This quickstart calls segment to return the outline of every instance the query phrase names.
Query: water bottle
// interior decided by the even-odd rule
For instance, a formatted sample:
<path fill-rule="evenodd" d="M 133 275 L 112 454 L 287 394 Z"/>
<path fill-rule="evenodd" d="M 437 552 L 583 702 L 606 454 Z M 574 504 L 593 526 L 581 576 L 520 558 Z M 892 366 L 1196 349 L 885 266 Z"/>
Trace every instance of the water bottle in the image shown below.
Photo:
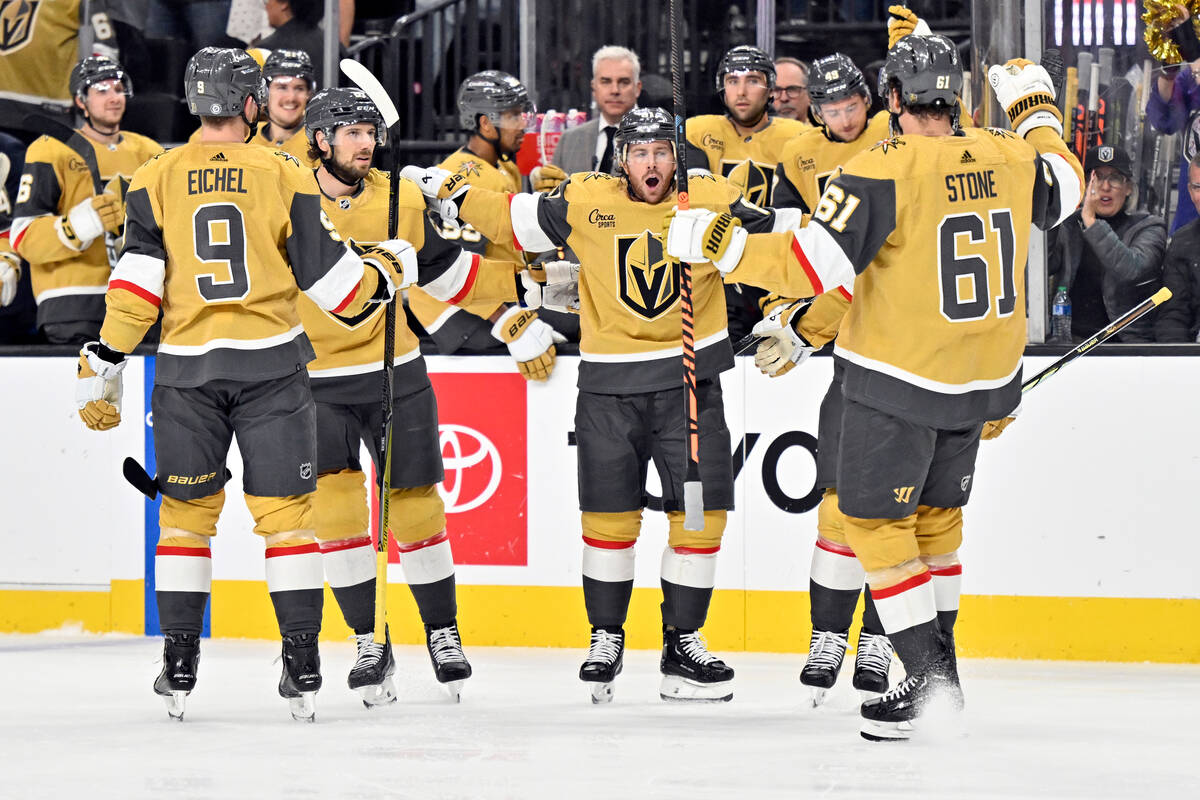
<path fill-rule="evenodd" d="M 1059 286 L 1053 299 L 1051 315 L 1051 341 L 1055 342 L 1068 343 L 1072 342 L 1071 328 L 1072 310 L 1071 299 L 1065 286 Z"/>

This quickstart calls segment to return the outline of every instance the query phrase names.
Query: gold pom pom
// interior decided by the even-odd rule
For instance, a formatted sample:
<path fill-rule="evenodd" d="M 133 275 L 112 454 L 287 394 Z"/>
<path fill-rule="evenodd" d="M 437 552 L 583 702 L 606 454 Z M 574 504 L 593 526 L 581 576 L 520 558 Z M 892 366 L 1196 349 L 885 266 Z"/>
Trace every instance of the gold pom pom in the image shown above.
<path fill-rule="evenodd" d="M 1174 41 L 1169 36 L 1168 28 L 1176 16 L 1176 5 L 1183 4 L 1187 7 L 1191 15 L 1189 21 L 1200 35 L 1200 0 L 1186 0 L 1182 4 L 1169 0 L 1144 0 L 1145 11 L 1142 16 L 1145 27 L 1144 37 L 1151 56 L 1160 62 L 1168 64 L 1178 64 L 1183 60 Z"/>

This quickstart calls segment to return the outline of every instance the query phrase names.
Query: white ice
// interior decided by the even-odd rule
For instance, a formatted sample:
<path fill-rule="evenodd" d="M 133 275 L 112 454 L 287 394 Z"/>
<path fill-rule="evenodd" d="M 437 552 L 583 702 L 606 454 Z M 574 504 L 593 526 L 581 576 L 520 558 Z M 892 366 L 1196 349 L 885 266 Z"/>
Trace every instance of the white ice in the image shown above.
<path fill-rule="evenodd" d="M 666 705 L 658 697 L 657 652 L 630 651 L 611 706 L 594 706 L 576 674 L 583 651 L 467 647 L 476 675 L 466 683 L 461 704 L 453 705 L 435 682 L 423 648 L 397 647 L 399 703 L 368 712 L 343 682 L 353 656 L 350 643 L 322 643 L 325 686 L 317 697 L 317 724 L 294 723 L 276 692 L 278 646 L 264 641 L 205 640 L 197 685 L 182 723 L 171 721 L 151 688 L 162 646 L 156 638 L 54 634 L 0 636 L 0 798 L 363 798 L 672 798 L 836 797 L 841 798 L 1200 798 L 1200 667 L 964 660 L 961 665 L 969 713 L 969 737 L 950 743 L 871 744 L 859 738 L 854 694 L 840 683 L 826 706 L 813 711 L 797 679 L 802 655 L 722 653 L 737 671 L 734 700 L 726 705 Z"/>

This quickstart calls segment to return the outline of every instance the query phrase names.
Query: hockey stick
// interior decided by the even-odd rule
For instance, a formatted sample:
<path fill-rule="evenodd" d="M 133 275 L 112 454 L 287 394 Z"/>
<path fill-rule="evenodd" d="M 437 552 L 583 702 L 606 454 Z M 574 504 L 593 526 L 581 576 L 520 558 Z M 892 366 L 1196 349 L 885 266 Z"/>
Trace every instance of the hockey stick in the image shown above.
<path fill-rule="evenodd" d="M 127 482 L 150 500 L 156 499 L 158 494 L 158 485 L 156 479 L 151 477 L 137 460 L 132 457 L 126 457 L 123 462 L 122 473 Z"/>
<path fill-rule="evenodd" d="M 391 484 L 392 415 L 393 366 L 398 290 L 386 307 L 385 320 L 382 395 L 382 421 L 379 449 L 383 475 L 379 488 L 379 518 L 376 565 L 375 619 L 374 642 L 383 645 L 386 641 L 386 603 L 389 507 Z M 397 201 L 399 181 L 398 152 L 394 144 L 399 116 L 394 104 L 384 88 L 370 71 L 360 63 L 348 58 L 340 61 L 341 71 L 369 96 L 382 115 L 385 126 L 389 129 L 389 160 L 388 239 L 395 239 L 398 228 Z"/>
<path fill-rule="evenodd" d="M 682 319 L 682 354 L 685 390 L 685 410 L 687 430 L 687 462 L 683 487 L 684 493 L 684 529 L 694 531 L 704 530 L 704 509 L 702 485 L 699 469 L 699 433 L 695 355 L 692 268 L 688 262 L 680 262 L 681 315 Z M 675 129 L 677 208 L 687 210 L 690 206 L 686 158 L 685 111 L 681 49 L 681 0 L 670 0 L 671 70 Z"/>
<path fill-rule="evenodd" d="M 1164 286 L 1154 294 L 1084 341 L 1060 358 L 1022 384 L 1022 393 L 1026 393 L 1049 378 L 1071 362 L 1107 341 L 1123 329 L 1171 298 L 1172 292 Z"/>

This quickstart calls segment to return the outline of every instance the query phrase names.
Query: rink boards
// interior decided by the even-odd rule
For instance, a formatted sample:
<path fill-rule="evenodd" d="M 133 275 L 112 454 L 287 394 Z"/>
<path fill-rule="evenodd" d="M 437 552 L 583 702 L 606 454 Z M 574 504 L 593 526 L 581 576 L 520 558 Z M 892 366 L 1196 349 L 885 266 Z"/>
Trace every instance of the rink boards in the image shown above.
<path fill-rule="evenodd" d="M 1192 527 L 1200 433 L 1194 422 L 1200 358 L 1113 356 L 1083 359 L 1027 397 L 1020 419 L 997 441 L 983 443 L 966 520 L 960 650 L 971 656 L 1200 663 L 1200 639 L 1186 634 L 1200 625 L 1200 541 Z M 437 391 L 447 479 L 443 489 L 458 570 L 460 622 L 465 642 L 482 645 L 583 646 L 587 637 L 580 582 L 580 543 L 573 436 L 576 358 L 563 357 L 546 385 L 525 384 L 505 357 L 428 358 Z M 124 423 L 106 434 L 86 431 L 73 409 L 74 358 L 5 358 L 0 360 L 6 450 L 0 523 L 0 632 L 67 628 L 157 633 L 151 555 L 157 535 L 156 510 L 121 479 L 120 463 L 129 454 L 152 465 L 147 386 L 154 360 L 135 357 L 125 371 Z M 769 381 L 745 358 L 723 377 L 727 415 L 735 446 L 737 509 L 729 518 L 706 635 L 715 650 L 804 651 L 808 640 L 807 573 L 815 531 L 814 463 L 817 411 L 831 374 L 831 359 L 816 357 L 784 378 Z M 277 635 L 263 580 L 262 548 L 240 496 L 240 456 L 234 453 L 226 506 L 213 547 L 212 635 L 274 639 Z M 658 566 L 667 528 L 662 513 L 646 512 L 628 634 L 631 647 L 658 647 Z M 389 617 L 394 640 L 421 643 L 423 636 L 399 564 L 390 567 Z M 326 637 L 349 635 L 327 592 Z M 1027 375 L 1050 359 L 1028 358 Z M 653 474 L 647 491 L 659 493 Z"/>

